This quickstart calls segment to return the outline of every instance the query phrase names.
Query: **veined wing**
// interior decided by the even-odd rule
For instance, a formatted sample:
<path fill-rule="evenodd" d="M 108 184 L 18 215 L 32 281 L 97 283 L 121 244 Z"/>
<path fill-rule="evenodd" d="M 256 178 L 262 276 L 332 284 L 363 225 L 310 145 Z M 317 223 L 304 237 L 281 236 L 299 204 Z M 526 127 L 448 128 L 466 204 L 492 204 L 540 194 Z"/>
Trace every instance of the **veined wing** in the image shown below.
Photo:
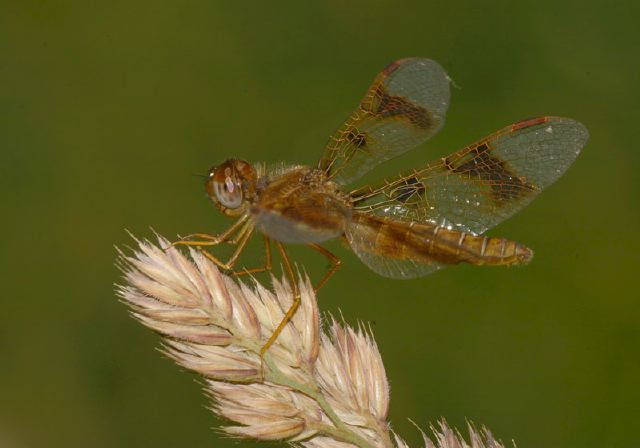
<path fill-rule="evenodd" d="M 347 240 L 351 248 L 361 261 L 365 265 L 377 274 L 387 278 L 404 279 L 416 278 L 425 276 L 447 266 L 445 264 L 435 261 L 427 263 L 409 258 L 405 259 L 400 259 L 384 256 L 376 253 L 370 250 L 371 240 L 365 240 L 363 235 L 359 233 L 361 227 L 357 224 L 354 226 L 350 226 L 346 233 Z"/>
<path fill-rule="evenodd" d="M 397 156 L 427 140 L 441 129 L 449 102 L 449 80 L 443 68 L 436 61 L 420 58 L 407 58 L 393 62 L 377 75 L 358 107 L 345 123 L 332 136 L 319 163 L 319 168 L 325 171 L 331 179 L 342 185 L 350 183 L 378 164 Z"/>
<path fill-rule="evenodd" d="M 414 257 L 404 246 L 411 243 L 408 240 L 414 223 L 404 223 L 356 213 L 346 229 L 345 236 L 350 247 L 362 262 L 376 273 L 385 277 L 402 279 L 413 278 L 424 276 L 446 266 L 434 257 L 430 257 L 427 250 L 420 251 L 419 257 Z"/>
<path fill-rule="evenodd" d="M 355 210 L 400 219 L 422 222 L 479 234 L 494 226 L 526 206 L 539 192 L 559 178 L 573 162 L 588 139 L 588 130 L 580 123 L 569 118 L 551 117 L 539 117 L 513 124 L 445 158 L 375 187 L 368 186 L 352 192 Z"/>

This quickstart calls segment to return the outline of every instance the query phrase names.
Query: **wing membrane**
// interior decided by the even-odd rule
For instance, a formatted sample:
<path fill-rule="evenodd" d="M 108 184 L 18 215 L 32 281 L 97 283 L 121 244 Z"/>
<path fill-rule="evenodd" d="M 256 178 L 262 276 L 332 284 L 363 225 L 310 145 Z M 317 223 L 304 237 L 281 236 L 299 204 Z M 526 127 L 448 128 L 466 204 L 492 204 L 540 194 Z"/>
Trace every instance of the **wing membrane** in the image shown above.
<path fill-rule="evenodd" d="M 427 264 L 410 259 L 396 259 L 387 257 L 377 254 L 371 252 L 368 247 L 370 243 L 358 238 L 357 227 L 348 229 L 346 235 L 348 243 L 351 248 L 361 261 L 366 266 L 379 275 L 390 278 L 401 279 L 406 279 L 422 277 L 432 273 L 446 266 L 437 262 Z"/>
<path fill-rule="evenodd" d="M 524 207 L 543 189 L 555 181 L 573 162 L 588 139 L 588 132 L 581 123 L 567 118 L 553 117 L 539 117 L 511 125 L 445 158 L 375 187 L 368 186 L 352 192 L 355 210 L 380 215 L 421 222 L 427 222 L 478 234 L 483 232 L 509 217 Z"/>
<path fill-rule="evenodd" d="M 331 138 L 319 163 L 319 168 L 327 172 L 332 179 L 340 184 L 347 184 L 353 181 L 380 163 L 393 158 L 427 140 L 441 129 L 449 102 L 449 79 L 441 66 L 433 60 L 418 58 L 408 58 L 395 61 L 378 74 L 356 110 L 343 125 Z"/>
<path fill-rule="evenodd" d="M 414 278 L 424 276 L 433 272 L 445 266 L 445 265 L 434 260 L 426 263 L 424 259 L 419 261 L 408 258 L 402 258 L 387 256 L 380 251 L 376 243 L 376 232 L 366 221 L 355 219 L 346 227 L 345 236 L 349 245 L 354 252 L 365 265 L 378 274 L 385 277 L 401 279 L 406 278 Z"/>

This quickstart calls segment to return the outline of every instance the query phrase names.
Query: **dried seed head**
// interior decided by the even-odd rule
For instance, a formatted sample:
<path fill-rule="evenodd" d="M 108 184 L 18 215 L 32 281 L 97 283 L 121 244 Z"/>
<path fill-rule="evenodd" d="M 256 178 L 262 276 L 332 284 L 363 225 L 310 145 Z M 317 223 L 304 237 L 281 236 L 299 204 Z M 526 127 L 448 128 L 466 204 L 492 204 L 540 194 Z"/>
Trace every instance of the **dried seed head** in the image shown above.
<path fill-rule="evenodd" d="M 330 400 L 340 414 L 352 424 L 357 425 L 363 424 L 367 418 L 373 417 L 381 424 L 385 423 L 389 402 L 389 389 L 384 368 L 380 354 L 372 337 L 361 328 L 357 332 L 351 328 L 342 326 L 333 319 L 330 331 L 330 336 L 323 337 L 318 366 L 319 379 Z"/>
<path fill-rule="evenodd" d="M 159 236 L 160 247 L 146 241 L 138 241 L 138 247 L 130 257 L 120 253 L 119 265 L 123 271 L 126 285 L 117 287 L 117 293 L 131 309 L 133 317 L 164 336 L 164 352 L 182 366 L 206 377 L 206 390 L 213 400 L 212 411 L 238 424 L 222 428 L 230 435 L 267 440 L 299 441 L 308 448 L 390 447 L 407 448 L 406 442 L 390 432 L 386 418 L 389 404 L 389 389 L 380 353 L 371 333 L 360 327 L 356 330 L 332 320 L 329 334 L 322 334 L 315 293 L 307 277 L 300 281 L 301 307 L 262 360 L 258 352 L 293 302 L 289 282 L 272 279 L 273 293 L 256 282 L 253 288 L 220 273 L 215 266 L 198 251 L 190 250 L 190 260 Z M 480 432 L 469 426 L 471 446 L 442 420 L 437 427 L 432 427 L 434 442 L 425 436 L 425 448 L 503 448 L 484 427 Z"/>

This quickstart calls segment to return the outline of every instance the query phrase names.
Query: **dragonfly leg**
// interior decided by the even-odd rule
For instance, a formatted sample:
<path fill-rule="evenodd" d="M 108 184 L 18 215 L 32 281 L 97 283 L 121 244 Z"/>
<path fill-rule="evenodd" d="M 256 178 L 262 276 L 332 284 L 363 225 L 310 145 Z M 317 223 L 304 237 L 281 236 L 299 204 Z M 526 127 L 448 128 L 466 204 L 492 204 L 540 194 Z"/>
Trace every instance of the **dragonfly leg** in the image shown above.
<path fill-rule="evenodd" d="M 245 233 L 247 232 L 251 232 L 253 231 L 253 227 L 249 225 L 245 225 L 245 226 L 241 228 L 233 238 L 225 240 L 224 242 L 232 245 L 236 245 L 240 243 L 243 239 L 245 237 Z"/>
<path fill-rule="evenodd" d="M 327 258 L 331 264 L 331 265 L 322 278 L 314 287 L 314 291 L 317 292 L 322 288 L 333 274 L 338 270 L 342 263 L 340 259 L 335 255 L 325 248 L 317 244 L 309 244 L 309 248 L 310 247 L 319 252 Z"/>
<path fill-rule="evenodd" d="M 169 247 L 173 247 L 178 245 L 195 246 L 214 246 L 219 244 L 228 240 L 233 233 L 244 224 L 249 217 L 245 215 L 239 219 L 219 235 L 212 235 L 204 233 L 194 233 L 181 238 L 177 241 L 173 242 Z M 192 240 L 192 238 L 198 238 L 201 240 Z M 242 230 L 246 230 L 246 226 L 242 229 Z"/>
<path fill-rule="evenodd" d="M 243 238 L 239 241 L 236 249 L 227 262 L 223 262 L 219 259 L 207 251 L 204 250 L 199 247 L 198 248 L 203 255 L 210 260 L 220 268 L 224 270 L 232 270 L 239 257 L 244 250 L 253 232 L 253 228 L 250 224 L 246 224 L 247 230 L 244 227 L 241 231 L 243 234 Z"/>
<path fill-rule="evenodd" d="M 263 235 L 265 246 L 265 265 L 261 267 L 248 269 L 243 269 L 238 271 L 234 271 L 231 275 L 238 276 L 259 273 L 267 271 L 271 271 L 272 267 L 272 258 L 270 240 L 267 236 Z"/>
<path fill-rule="evenodd" d="M 264 354 L 275 341 L 283 330 L 287 323 L 289 323 L 295 314 L 301 302 L 301 299 L 297 281 L 296 281 L 290 260 L 283 246 L 279 241 L 275 241 L 276 246 L 282 257 L 285 269 L 289 278 L 293 293 L 293 302 L 283 318 L 271 335 L 267 341 L 260 350 L 261 358 Z"/>

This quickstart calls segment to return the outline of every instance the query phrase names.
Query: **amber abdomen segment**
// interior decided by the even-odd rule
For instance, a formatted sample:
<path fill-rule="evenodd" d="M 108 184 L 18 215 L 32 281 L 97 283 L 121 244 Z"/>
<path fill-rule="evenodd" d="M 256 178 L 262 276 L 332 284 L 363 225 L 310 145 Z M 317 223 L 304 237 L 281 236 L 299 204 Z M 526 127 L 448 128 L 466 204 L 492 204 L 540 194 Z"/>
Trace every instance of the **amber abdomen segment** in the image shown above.
<path fill-rule="evenodd" d="M 440 263 L 445 264 L 457 264 L 461 262 L 477 265 L 504 265 L 523 264 L 529 262 L 534 254 L 530 249 L 511 240 L 477 235 L 434 225 L 403 221 L 359 213 L 353 215 L 353 224 L 362 235 L 351 247 L 357 251 L 363 251 L 389 258 L 400 260 L 411 260 L 426 264 Z"/>

